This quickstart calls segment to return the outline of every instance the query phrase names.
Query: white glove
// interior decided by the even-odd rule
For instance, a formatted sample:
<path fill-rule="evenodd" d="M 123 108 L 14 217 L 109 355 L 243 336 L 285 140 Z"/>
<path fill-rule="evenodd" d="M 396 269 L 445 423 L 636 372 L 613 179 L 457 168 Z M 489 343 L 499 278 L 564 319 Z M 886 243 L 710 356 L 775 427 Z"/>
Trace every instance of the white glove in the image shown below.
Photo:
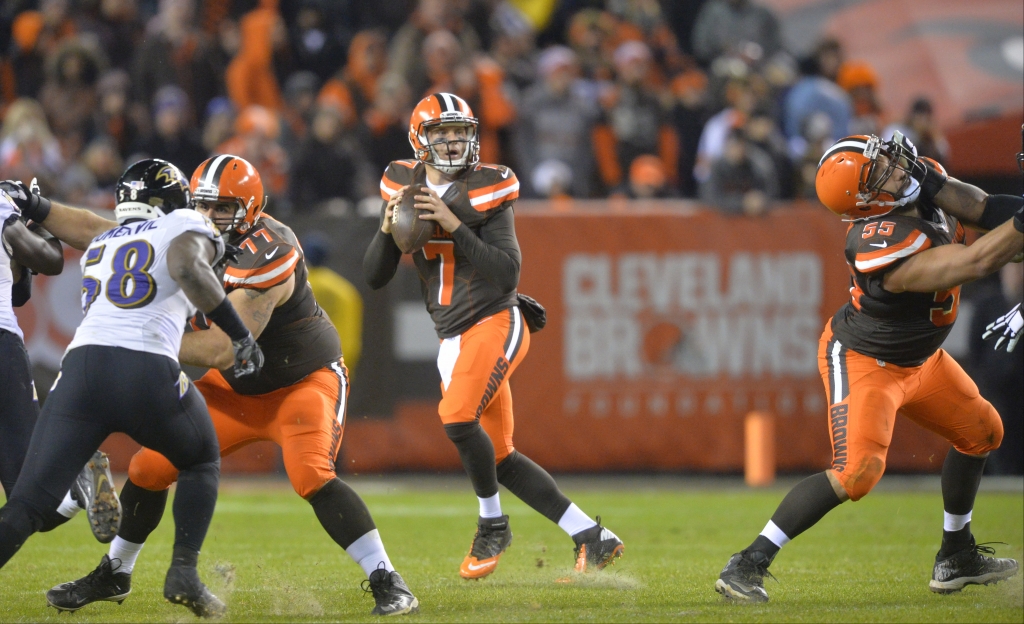
<path fill-rule="evenodd" d="M 1021 312 L 1021 304 L 1017 303 L 1011 310 L 994 321 L 987 326 L 982 338 L 987 339 L 1001 330 L 1003 330 L 994 347 L 997 351 L 1005 340 L 1006 348 L 1007 352 L 1012 352 L 1021 336 L 1021 331 L 1024 326 L 1024 319 Z"/>

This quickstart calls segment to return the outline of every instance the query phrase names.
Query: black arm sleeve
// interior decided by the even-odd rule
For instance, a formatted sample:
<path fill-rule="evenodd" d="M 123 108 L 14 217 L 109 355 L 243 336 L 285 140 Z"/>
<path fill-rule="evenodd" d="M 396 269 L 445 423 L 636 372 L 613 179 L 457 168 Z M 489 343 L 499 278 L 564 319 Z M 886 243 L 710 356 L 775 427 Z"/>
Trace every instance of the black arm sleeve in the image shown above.
<path fill-rule="evenodd" d="M 463 224 L 452 233 L 454 239 L 475 269 L 487 280 L 504 292 L 510 292 L 518 285 L 521 261 L 521 254 L 515 234 L 514 217 L 511 207 L 494 215 L 479 229 L 479 237 L 468 227 Z"/>
<path fill-rule="evenodd" d="M 391 235 L 384 233 L 378 228 L 364 256 L 363 265 L 364 276 L 368 285 L 375 290 L 383 287 L 392 279 L 396 272 L 402 254 Z"/>
<path fill-rule="evenodd" d="M 986 201 L 986 205 L 978 222 L 978 226 L 987 230 L 992 230 L 1013 217 L 1016 212 L 1024 205 L 1024 198 L 1018 195 L 989 195 Z"/>

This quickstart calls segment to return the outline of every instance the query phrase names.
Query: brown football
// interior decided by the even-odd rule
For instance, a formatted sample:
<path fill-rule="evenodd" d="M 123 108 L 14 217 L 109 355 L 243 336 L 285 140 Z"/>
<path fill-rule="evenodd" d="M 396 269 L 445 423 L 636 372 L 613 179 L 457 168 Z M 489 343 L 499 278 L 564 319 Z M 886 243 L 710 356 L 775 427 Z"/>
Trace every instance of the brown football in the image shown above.
<path fill-rule="evenodd" d="M 407 189 L 402 199 L 393 211 L 391 230 L 392 235 L 397 245 L 403 253 L 413 253 L 420 250 L 431 238 L 435 230 L 436 222 L 428 220 L 418 219 L 419 215 L 428 212 L 414 208 L 415 201 L 414 196 L 421 194 L 420 187 L 424 184 L 420 182 L 415 182 Z"/>

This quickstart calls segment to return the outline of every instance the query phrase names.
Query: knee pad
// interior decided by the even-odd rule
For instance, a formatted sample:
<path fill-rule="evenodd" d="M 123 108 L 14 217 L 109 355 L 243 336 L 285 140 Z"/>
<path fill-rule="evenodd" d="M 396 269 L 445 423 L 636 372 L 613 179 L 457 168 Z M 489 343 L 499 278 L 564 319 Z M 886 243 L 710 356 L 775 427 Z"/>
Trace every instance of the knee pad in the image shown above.
<path fill-rule="evenodd" d="M 884 473 L 885 463 L 883 459 L 876 456 L 869 456 L 859 463 L 852 466 L 848 465 L 843 473 L 835 473 L 851 501 L 857 501 L 867 495 L 879 481 Z"/>
<path fill-rule="evenodd" d="M 1000 448 L 1004 433 L 1002 421 L 996 409 L 985 400 L 985 406 L 981 416 L 982 426 L 978 427 L 978 431 L 973 440 L 962 439 L 953 443 L 956 450 L 967 455 L 982 455 Z M 967 442 L 966 446 L 962 442 Z"/>
<path fill-rule="evenodd" d="M 131 459 L 128 472 L 129 479 L 138 486 L 149 491 L 160 491 L 168 489 L 178 478 L 178 471 L 166 458 L 154 451 L 144 448 L 137 452 Z"/>
<path fill-rule="evenodd" d="M 304 466 L 298 469 L 293 469 L 288 471 L 289 480 L 293 488 L 299 496 L 308 501 L 310 501 L 328 484 L 337 477 L 334 472 L 328 473 L 322 470 L 312 466 Z"/>
<path fill-rule="evenodd" d="M 474 420 L 466 422 L 444 424 L 445 433 L 452 442 L 457 443 L 462 441 L 476 434 L 481 428 L 479 421 Z"/>

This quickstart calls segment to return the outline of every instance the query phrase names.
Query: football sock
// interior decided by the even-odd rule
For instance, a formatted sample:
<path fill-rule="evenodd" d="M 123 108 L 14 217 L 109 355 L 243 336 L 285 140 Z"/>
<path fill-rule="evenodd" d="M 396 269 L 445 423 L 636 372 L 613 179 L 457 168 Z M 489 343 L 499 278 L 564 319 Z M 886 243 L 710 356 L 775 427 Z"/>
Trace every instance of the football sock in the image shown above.
<path fill-rule="evenodd" d="M 120 499 L 122 507 L 122 521 L 118 531 L 118 537 L 129 543 L 143 544 L 157 527 L 163 515 L 168 497 L 168 490 L 154 492 L 143 488 L 133 483 L 129 478 L 124 485 L 120 494 Z"/>
<path fill-rule="evenodd" d="M 66 518 L 69 519 L 73 518 L 82 509 L 71 495 L 70 490 L 65 494 L 64 498 L 57 509 L 57 513 Z"/>
<path fill-rule="evenodd" d="M 951 447 L 943 464 L 941 480 L 944 512 L 944 526 L 942 543 L 938 556 L 945 557 L 965 548 L 971 544 L 972 538 L 970 523 L 973 508 L 987 456 L 974 456 L 961 453 Z"/>
<path fill-rule="evenodd" d="M 369 511 L 364 502 L 353 489 L 339 478 L 335 477 L 320 488 L 309 500 L 318 519 L 329 536 L 340 546 L 347 551 L 355 542 L 371 533 L 376 533 L 376 527 Z"/>
<path fill-rule="evenodd" d="M 395 570 L 389 559 L 377 529 L 373 529 L 350 544 L 345 550 L 350 556 L 363 570 L 367 577 L 382 565 L 388 572 Z"/>
<path fill-rule="evenodd" d="M 195 551 L 197 556 L 201 548 L 211 521 L 216 503 L 219 483 L 219 457 L 217 460 L 192 466 L 179 472 L 177 487 L 172 507 L 175 524 L 175 561 L 177 561 L 179 548 Z"/>
<path fill-rule="evenodd" d="M 470 479 L 477 497 L 481 499 L 486 499 L 498 494 L 498 479 L 496 475 L 494 446 L 478 421 L 474 421 L 464 423 L 445 424 L 445 431 L 450 440 L 455 444 L 464 467 Z"/>
<path fill-rule="evenodd" d="M 497 518 L 503 516 L 502 512 L 498 492 L 491 497 L 483 498 L 478 497 L 479 503 L 479 516 L 482 518 Z"/>
<path fill-rule="evenodd" d="M 826 474 L 822 472 L 805 479 L 792 488 L 780 504 L 763 531 L 747 549 L 765 552 L 770 561 L 781 547 L 815 524 L 830 511 L 842 503 Z"/>
<path fill-rule="evenodd" d="M 550 474 L 523 454 L 514 451 L 497 466 L 498 482 L 525 503 L 555 523 L 559 523 L 572 503 L 560 490 Z"/>
<path fill-rule="evenodd" d="M 141 543 L 134 543 L 126 540 L 117 535 L 111 543 L 108 556 L 111 560 L 118 559 L 121 563 L 120 567 L 115 571 L 118 573 L 124 573 L 131 574 L 139 554 L 145 544 Z"/>
<path fill-rule="evenodd" d="M 571 503 L 562 516 L 557 522 L 558 526 L 564 530 L 568 535 L 573 536 L 583 531 L 597 526 L 596 522 L 585 514 L 576 504 Z"/>

